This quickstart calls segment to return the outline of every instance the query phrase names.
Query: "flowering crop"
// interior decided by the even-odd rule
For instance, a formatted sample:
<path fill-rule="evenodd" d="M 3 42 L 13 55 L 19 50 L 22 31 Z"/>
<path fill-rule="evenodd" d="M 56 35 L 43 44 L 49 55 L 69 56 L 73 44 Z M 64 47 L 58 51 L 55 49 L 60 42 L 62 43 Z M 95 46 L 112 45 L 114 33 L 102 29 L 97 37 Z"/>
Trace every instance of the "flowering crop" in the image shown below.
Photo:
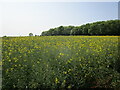
<path fill-rule="evenodd" d="M 118 37 L 116 36 L 44 36 L 40 37 L 4 37 L 2 41 L 2 63 L 0 63 L 3 67 L 2 70 L 3 82 L 2 87 L 5 88 L 42 88 L 40 89 L 47 88 L 56 88 L 54 89 L 63 88 L 81 88 L 86 87 L 84 88 L 97 87 L 108 88 L 119 87 L 118 83 L 120 83 L 120 75 L 114 68 L 114 66 L 116 61 L 119 57 L 118 52 Z M 106 81 L 110 81 L 111 80 L 110 84 Z M 110 68 L 111 65 L 113 68 Z"/>

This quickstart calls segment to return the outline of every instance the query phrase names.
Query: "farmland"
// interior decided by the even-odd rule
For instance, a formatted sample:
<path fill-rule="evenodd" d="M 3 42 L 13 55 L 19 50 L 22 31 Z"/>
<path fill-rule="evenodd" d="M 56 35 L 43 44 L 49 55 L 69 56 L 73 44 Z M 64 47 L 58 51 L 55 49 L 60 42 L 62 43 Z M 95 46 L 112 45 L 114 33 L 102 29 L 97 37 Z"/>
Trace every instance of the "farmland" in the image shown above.
<path fill-rule="evenodd" d="M 2 87 L 5 88 L 39 88 L 43 89 L 46 88 L 57 89 L 61 88 L 65 89 L 76 88 L 76 89 L 81 88 L 119 88 L 120 86 L 120 74 L 116 69 L 116 62 L 119 58 L 118 51 L 118 36 L 43 36 L 39 37 L 4 37 L 2 40 Z"/>

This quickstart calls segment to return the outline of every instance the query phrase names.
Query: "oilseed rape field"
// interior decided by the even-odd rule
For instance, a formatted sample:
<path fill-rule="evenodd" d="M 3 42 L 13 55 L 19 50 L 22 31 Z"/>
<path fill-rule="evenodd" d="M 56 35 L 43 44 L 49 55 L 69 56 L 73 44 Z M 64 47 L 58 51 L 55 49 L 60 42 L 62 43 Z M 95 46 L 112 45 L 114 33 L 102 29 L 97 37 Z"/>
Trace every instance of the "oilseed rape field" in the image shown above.
<path fill-rule="evenodd" d="M 2 87 L 3 89 L 10 88 L 38 88 L 43 90 L 48 88 L 57 90 L 58 89 L 67 89 L 92 88 L 120 88 L 120 74 L 117 69 L 119 65 L 118 66 L 118 61 L 119 57 L 118 52 L 119 45 L 118 44 L 119 37 L 117 36 L 35 36 L 37 37 L 32 36 L 30 37 L 3 37 L 2 40 L 2 62 L 0 63 L 2 66 Z"/>

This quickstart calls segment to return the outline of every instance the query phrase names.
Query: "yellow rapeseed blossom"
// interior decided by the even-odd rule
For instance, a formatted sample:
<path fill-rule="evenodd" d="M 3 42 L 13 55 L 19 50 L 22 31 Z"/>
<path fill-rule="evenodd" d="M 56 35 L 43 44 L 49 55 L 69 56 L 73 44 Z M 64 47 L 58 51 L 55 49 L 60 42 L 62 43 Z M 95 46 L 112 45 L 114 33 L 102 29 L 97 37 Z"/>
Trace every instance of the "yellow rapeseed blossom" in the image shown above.
<path fill-rule="evenodd" d="M 17 67 L 17 65 L 13 65 L 16 67 Z"/>
<path fill-rule="evenodd" d="M 68 72 L 72 71 L 72 69 L 68 69 Z"/>
<path fill-rule="evenodd" d="M 33 64 L 32 66 L 34 67 L 36 65 Z"/>
<path fill-rule="evenodd" d="M 72 77 L 73 76 L 77 76 L 80 74 L 79 73 L 83 72 L 83 75 L 79 77 L 81 77 L 85 74 L 87 78 L 89 76 L 87 71 L 89 70 L 91 73 L 93 69 L 94 70 L 96 71 L 99 69 L 104 69 L 102 68 L 107 66 L 103 66 L 101 65 L 106 65 L 116 58 L 119 58 L 117 57 L 118 51 L 118 37 L 108 36 L 66 36 L 47 36 L 49 37 L 43 36 L 45 37 L 14 37 L 11 39 L 4 39 L 3 37 L 3 54 L 2 52 L 3 60 L 2 58 L 3 63 L 1 62 L 0 61 L 0 65 L 4 64 L 3 65 L 5 72 L 9 77 L 9 74 L 12 80 L 13 75 L 23 75 L 24 78 L 25 76 L 20 73 L 24 73 L 20 71 L 25 71 L 27 70 L 32 73 L 32 72 L 28 70 L 35 70 L 35 75 L 39 76 L 43 73 L 46 77 L 50 72 L 50 75 L 56 77 L 53 81 L 54 84 L 63 83 L 63 88 L 65 84 L 66 83 L 70 83 L 66 81 L 69 75 Z M 71 88 L 72 88 L 72 84 L 70 84 L 66 87 Z M 13 74 L 17 72 L 13 72 L 18 70 L 17 74 Z M 37 84 L 36 84 L 32 86 L 37 86 Z M 65 77 L 62 78 L 63 74 Z"/>
<path fill-rule="evenodd" d="M 11 62 L 11 60 L 7 60 L 10 62 Z"/>
<path fill-rule="evenodd" d="M 66 83 L 66 80 L 62 81 L 65 83 Z"/>
<path fill-rule="evenodd" d="M 8 73 L 9 69 L 6 69 L 6 73 Z"/>
<path fill-rule="evenodd" d="M 70 85 L 68 86 L 69 90 L 72 86 Z"/>
<path fill-rule="evenodd" d="M 37 61 L 38 65 L 40 62 L 41 61 Z"/>
<path fill-rule="evenodd" d="M 67 72 L 65 71 L 62 72 L 65 74 L 67 74 Z"/>
<path fill-rule="evenodd" d="M 0 65 L 2 65 L 2 61 L 0 61 Z"/>
<path fill-rule="evenodd" d="M 59 81 L 58 78 L 55 78 L 55 82 L 56 84 L 60 82 Z"/>
<path fill-rule="evenodd" d="M 14 68 L 10 68 L 11 72 Z"/>
<path fill-rule="evenodd" d="M 59 55 L 63 56 L 65 54 L 63 53 L 59 53 Z"/>

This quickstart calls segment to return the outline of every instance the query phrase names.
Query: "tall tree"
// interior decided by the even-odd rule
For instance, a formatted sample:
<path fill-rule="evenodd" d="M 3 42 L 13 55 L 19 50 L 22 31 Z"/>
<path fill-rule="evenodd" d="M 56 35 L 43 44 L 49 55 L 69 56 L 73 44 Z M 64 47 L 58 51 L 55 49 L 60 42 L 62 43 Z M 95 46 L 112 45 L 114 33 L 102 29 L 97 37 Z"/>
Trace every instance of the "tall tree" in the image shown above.
<path fill-rule="evenodd" d="M 29 36 L 33 36 L 33 33 L 29 33 Z"/>

